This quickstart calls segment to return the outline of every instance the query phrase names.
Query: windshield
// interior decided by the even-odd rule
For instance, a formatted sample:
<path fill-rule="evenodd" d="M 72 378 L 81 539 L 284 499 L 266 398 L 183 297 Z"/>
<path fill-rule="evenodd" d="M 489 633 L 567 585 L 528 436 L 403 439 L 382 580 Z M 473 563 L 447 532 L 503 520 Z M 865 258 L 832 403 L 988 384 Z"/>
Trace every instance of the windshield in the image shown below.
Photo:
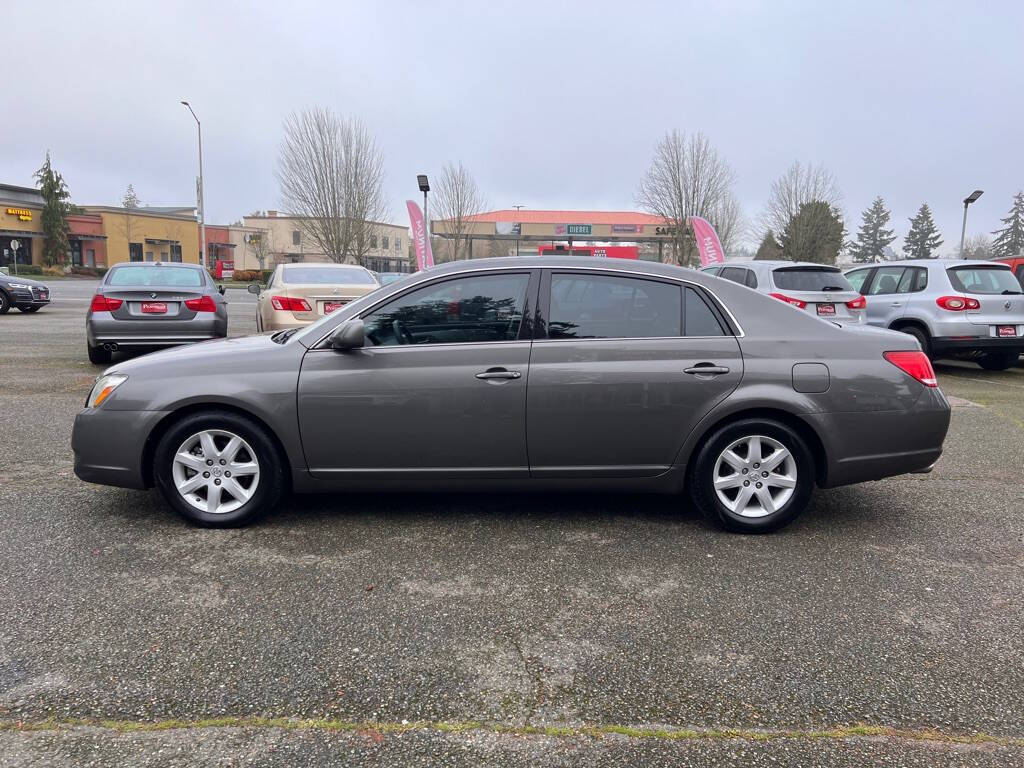
<path fill-rule="evenodd" d="M 184 288 L 198 288 L 204 285 L 203 274 L 200 270 L 187 267 L 180 267 L 161 265 L 118 266 L 109 272 L 106 278 L 106 285 L 113 286 L 179 287 Z"/>
<path fill-rule="evenodd" d="M 773 278 L 776 287 L 783 290 L 817 292 L 826 291 L 842 291 L 857 292 L 849 281 L 838 269 L 826 267 L 784 267 L 773 270 Z"/>
<path fill-rule="evenodd" d="M 306 266 L 294 266 L 284 268 L 282 280 L 286 284 L 344 284 L 377 285 L 376 281 L 368 271 L 360 267 L 328 267 Z"/>
<path fill-rule="evenodd" d="M 958 291 L 973 294 L 999 294 L 1010 293 L 1015 294 L 1021 292 L 1021 286 L 1008 267 L 978 265 L 953 267 L 947 270 L 952 286 Z"/>

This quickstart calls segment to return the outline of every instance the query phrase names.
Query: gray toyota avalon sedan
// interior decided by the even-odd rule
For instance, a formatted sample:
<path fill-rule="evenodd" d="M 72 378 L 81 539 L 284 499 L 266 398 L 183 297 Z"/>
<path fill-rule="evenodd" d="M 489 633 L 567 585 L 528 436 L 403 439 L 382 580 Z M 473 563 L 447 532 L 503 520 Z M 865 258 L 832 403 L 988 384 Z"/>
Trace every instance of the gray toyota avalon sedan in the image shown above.
<path fill-rule="evenodd" d="M 75 472 L 85 481 L 141 489 L 156 486 L 173 509 L 198 524 L 236 526 L 274 508 L 283 493 L 366 490 L 628 490 L 686 494 L 700 509 L 733 531 L 762 532 L 779 528 L 803 510 L 815 485 L 825 488 L 929 469 L 940 455 L 951 414 L 928 361 L 913 336 L 821 319 L 751 289 L 686 269 L 653 263 L 563 257 L 551 259 L 510 258 L 448 263 L 382 288 L 303 328 L 164 351 L 112 366 L 98 379 L 74 426 Z"/>

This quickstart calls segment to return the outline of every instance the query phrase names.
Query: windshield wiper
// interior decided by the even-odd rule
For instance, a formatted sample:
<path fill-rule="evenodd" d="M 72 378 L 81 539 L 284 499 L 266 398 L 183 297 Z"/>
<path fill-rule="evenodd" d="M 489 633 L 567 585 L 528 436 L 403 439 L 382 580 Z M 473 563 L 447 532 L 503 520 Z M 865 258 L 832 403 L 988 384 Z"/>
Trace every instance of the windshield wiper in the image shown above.
<path fill-rule="evenodd" d="M 826 286 L 821 289 L 823 291 L 841 291 L 846 290 L 842 287 L 838 286 Z"/>
<path fill-rule="evenodd" d="M 1007 289 L 1002 291 L 1001 295 L 1018 295 L 1022 294 L 1022 291 L 1018 290 L 1011 289 Z"/>

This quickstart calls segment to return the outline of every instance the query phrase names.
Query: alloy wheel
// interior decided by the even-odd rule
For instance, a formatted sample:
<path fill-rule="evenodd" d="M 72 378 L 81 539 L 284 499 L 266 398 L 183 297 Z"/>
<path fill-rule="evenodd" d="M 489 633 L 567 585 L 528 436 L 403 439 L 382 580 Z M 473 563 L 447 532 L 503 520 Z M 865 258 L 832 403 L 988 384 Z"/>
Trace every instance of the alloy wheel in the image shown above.
<path fill-rule="evenodd" d="M 784 506 L 793 495 L 797 484 L 797 463 L 791 452 L 780 441 L 761 435 L 752 435 L 735 440 L 723 450 L 716 461 L 714 471 L 714 488 L 718 499 L 729 511 L 742 517 L 757 518 L 773 514 Z"/>
<path fill-rule="evenodd" d="M 248 502 L 257 489 L 260 477 L 260 468 L 256 453 L 243 438 L 227 430 L 211 429 L 196 433 L 184 440 L 175 452 L 172 461 L 172 476 L 175 488 L 187 503 L 198 510 L 211 514 L 224 514 L 232 512 Z"/>

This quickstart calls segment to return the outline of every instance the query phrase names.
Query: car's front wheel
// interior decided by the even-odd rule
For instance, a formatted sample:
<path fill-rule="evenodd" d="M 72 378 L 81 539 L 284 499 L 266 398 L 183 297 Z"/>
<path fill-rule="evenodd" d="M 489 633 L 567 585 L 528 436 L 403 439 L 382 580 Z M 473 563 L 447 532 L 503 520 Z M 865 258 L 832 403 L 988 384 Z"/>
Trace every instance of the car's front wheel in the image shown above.
<path fill-rule="evenodd" d="M 0 290 L 0 315 L 5 314 L 9 311 L 11 307 L 11 303 L 10 299 L 4 291 Z"/>
<path fill-rule="evenodd" d="M 233 527 L 248 523 L 277 504 L 285 487 L 284 467 L 273 441 L 264 428 L 245 416 L 226 411 L 211 411 L 191 414 L 174 423 L 161 437 L 154 453 L 153 475 L 155 484 L 169 505 L 192 523 L 210 527 Z"/>
<path fill-rule="evenodd" d="M 1010 353 L 990 353 L 986 354 L 977 361 L 980 367 L 986 370 L 997 371 L 1007 370 L 1016 363 L 1019 358 L 1019 354 L 1015 352 Z"/>
<path fill-rule="evenodd" d="M 691 467 L 689 482 L 691 494 L 698 507 L 728 530 L 746 533 L 762 533 L 776 530 L 788 523 L 806 508 L 815 483 L 813 458 L 805 442 L 795 430 L 780 422 L 764 419 L 745 419 L 720 427 L 704 443 Z"/>

